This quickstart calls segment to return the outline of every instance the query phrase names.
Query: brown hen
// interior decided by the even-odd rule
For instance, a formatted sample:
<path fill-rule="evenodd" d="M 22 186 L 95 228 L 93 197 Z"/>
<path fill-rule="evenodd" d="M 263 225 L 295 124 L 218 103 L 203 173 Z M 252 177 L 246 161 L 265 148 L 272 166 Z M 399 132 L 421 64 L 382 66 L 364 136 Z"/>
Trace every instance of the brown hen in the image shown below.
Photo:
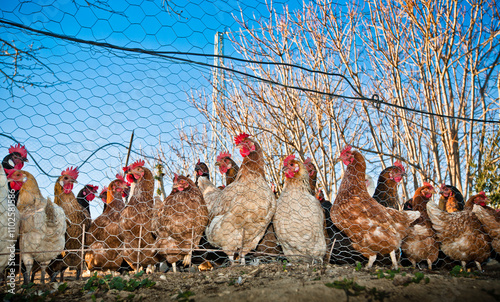
<path fill-rule="evenodd" d="M 435 232 L 432 228 L 432 224 L 427 213 L 427 204 L 432 197 L 432 195 L 436 193 L 433 186 L 428 183 L 424 183 L 424 185 L 417 189 L 411 201 L 411 208 L 416 211 L 420 211 L 420 218 L 411 224 L 409 234 L 403 241 L 401 248 L 414 267 L 421 261 L 427 261 L 428 269 L 432 269 L 432 263 L 437 260 L 439 252 L 439 243 L 437 242 Z"/>
<path fill-rule="evenodd" d="M 154 179 L 152 173 L 148 168 L 144 167 L 145 161 L 139 160 L 123 169 L 126 174 L 126 181 L 131 184 L 131 190 L 128 203 L 125 206 L 121 214 L 121 219 L 119 223 L 123 233 L 124 248 L 123 255 L 125 261 L 135 270 L 139 270 L 139 266 L 145 268 L 149 265 L 153 265 L 160 261 L 155 249 L 156 245 L 156 240 L 153 232 L 152 223 L 152 219 L 154 215 Z"/>
<path fill-rule="evenodd" d="M 187 266 L 191 264 L 192 249 L 197 248 L 204 231 L 208 223 L 208 211 L 203 198 L 201 191 L 190 178 L 180 175 L 175 174 L 172 193 L 161 203 L 155 207 L 156 211 L 152 222 L 152 226 L 157 237 L 157 245 L 158 253 L 166 258 L 166 261 L 172 264 L 174 272 L 176 272 L 176 262 L 183 259 L 183 265 Z"/>
<path fill-rule="evenodd" d="M 432 226 L 436 233 L 438 238 L 441 243 L 441 249 L 450 259 L 461 261 L 464 270 L 468 261 L 474 261 L 478 269 L 481 270 L 481 262 L 485 261 L 489 256 L 491 251 L 490 243 L 491 239 L 484 233 L 481 223 L 473 212 L 467 208 L 467 204 L 480 204 L 486 197 L 481 194 L 477 194 L 469 198 L 463 211 L 450 213 L 440 210 L 437 205 L 430 203 L 427 206 L 427 212 L 432 222 Z"/>
<path fill-rule="evenodd" d="M 395 253 L 400 247 L 402 240 L 409 232 L 409 225 L 420 216 L 419 212 L 413 211 L 398 211 L 394 209 L 385 207 L 380 204 L 368 194 L 365 179 L 366 164 L 362 155 L 357 151 L 352 151 L 349 145 L 341 153 L 340 158 L 347 166 L 336 198 L 331 209 L 331 219 L 334 224 L 351 239 L 354 248 L 369 260 L 366 268 L 371 268 L 378 254 L 384 255 L 389 254 L 394 268 L 398 267 Z"/>
<path fill-rule="evenodd" d="M 116 270 L 120 268 L 123 261 L 122 251 L 117 249 L 121 249 L 123 245 L 122 230 L 119 223 L 121 218 L 120 214 L 125 206 L 122 197 L 123 192 L 127 190 L 128 186 L 121 176 L 110 183 L 106 191 L 106 206 L 102 214 L 93 221 L 87 234 L 86 241 L 88 243 L 90 251 L 86 253 L 85 258 L 89 270 Z"/>

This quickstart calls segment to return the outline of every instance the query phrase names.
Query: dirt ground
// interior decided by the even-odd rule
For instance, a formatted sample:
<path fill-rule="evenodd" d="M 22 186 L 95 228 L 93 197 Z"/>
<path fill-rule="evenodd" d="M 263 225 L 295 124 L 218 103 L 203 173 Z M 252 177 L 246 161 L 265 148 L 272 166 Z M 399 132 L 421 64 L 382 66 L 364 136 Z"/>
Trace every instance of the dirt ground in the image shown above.
<path fill-rule="evenodd" d="M 369 270 L 353 265 L 315 265 L 277 262 L 257 265 L 222 267 L 209 271 L 198 272 L 195 267 L 175 273 L 171 272 L 136 275 L 132 274 L 117 277 L 122 284 L 134 284 L 138 288 L 132 291 L 112 289 L 113 277 L 86 277 L 80 281 L 76 281 L 70 276 L 65 284 L 56 282 L 43 285 L 36 284 L 27 289 L 21 289 L 20 284 L 16 285 L 17 292 L 16 296 L 6 295 L 7 286 L 2 287 L 2 297 L 4 301 L 174 301 L 417 301 L 421 302 L 426 301 L 500 301 L 500 264 L 493 260 L 480 272 L 466 272 L 455 270 L 424 271 L 408 268 L 404 268 L 397 272 L 384 267 L 375 267 Z"/>

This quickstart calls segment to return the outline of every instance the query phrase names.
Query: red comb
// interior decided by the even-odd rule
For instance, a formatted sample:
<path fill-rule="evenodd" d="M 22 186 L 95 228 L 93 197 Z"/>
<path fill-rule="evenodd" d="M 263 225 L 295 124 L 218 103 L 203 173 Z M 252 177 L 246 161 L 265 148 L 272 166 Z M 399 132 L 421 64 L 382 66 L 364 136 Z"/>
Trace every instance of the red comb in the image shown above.
<path fill-rule="evenodd" d="M 221 152 L 217 157 L 216 161 L 219 162 L 221 162 L 224 158 L 229 157 L 227 158 L 231 158 L 231 154 L 226 152 Z"/>
<path fill-rule="evenodd" d="M 26 148 L 19 143 L 15 145 L 10 147 L 8 150 L 9 152 L 9 154 L 16 152 L 20 153 L 23 158 L 27 158 L 27 152 Z"/>
<path fill-rule="evenodd" d="M 120 180 L 122 181 L 126 181 L 124 179 L 124 176 L 119 173 L 117 173 L 115 177 Z"/>
<path fill-rule="evenodd" d="M 305 159 L 304 164 L 306 165 L 311 164 L 312 160 L 309 156 L 308 158 Z"/>
<path fill-rule="evenodd" d="M 100 195 L 101 195 L 105 194 L 107 191 L 107 187 L 105 187 L 101 190 Z"/>
<path fill-rule="evenodd" d="M 433 188 L 433 187 L 430 183 L 426 182 L 425 183 L 424 181 L 423 186 Z"/>
<path fill-rule="evenodd" d="M 287 166 L 289 162 L 290 161 L 295 159 L 295 155 L 292 154 L 288 156 L 284 159 L 284 166 Z"/>
<path fill-rule="evenodd" d="M 251 135 L 244 133 L 242 133 L 240 134 L 234 138 L 235 145 L 238 145 L 242 143 L 242 141 L 249 137 Z"/>
<path fill-rule="evenodd" d="M 478 194 L 483 196 L 486 197 L 486 193 L 483 191 L 479 192 Z"/>
<path fill-rule="evenodd" d="M 446 188 L 446 187 L 445 183 L 442 183 L 440 187 L 441 190 L 445 190 Z"/>
<path fill-rule="evenodd" d="M 145 161 L 143 160 L 138 160 L 129 166 L 131 170 L 132 169 L 133 169 L 137 167 L 143 167 L 145 163 Z"/>
<path fill-rule="evenodd" d="M 404 171 L 405 173 L 405 169 L 401 162 L 402 161 L 397 160 L 393 165 L 401 169 L 403 173 Z"/>
<path fill-rule="evenodd" d="M 177 182 L 178 180 L 178 174 L 174 173 L 174 182 Z"/>
<path fill-rule="evenodd" d="M 70 167 L 63 171 L 62 171 L 61 175 L 67 175 L 71 177 L 76 180 L 78 177 L 79 173 L 77 167 Z"/>
<path fill-rule="evenodd" d="M 350 152 L 352 148 L 352 146 L 348 145 L 342 150 L 341 155 L 341 156 L 348 152 Z"/>
<path fill-rule="evenodd" d="M 199 158 L 197 164 L 198 166 L 201 162 Z"/>
<path fill-rule="evenodd" d="M 95 185 L 88 184 L 87 186 L 93 191 L 97 192 L 99 187 L 97 186 L 93 186 Z"/>

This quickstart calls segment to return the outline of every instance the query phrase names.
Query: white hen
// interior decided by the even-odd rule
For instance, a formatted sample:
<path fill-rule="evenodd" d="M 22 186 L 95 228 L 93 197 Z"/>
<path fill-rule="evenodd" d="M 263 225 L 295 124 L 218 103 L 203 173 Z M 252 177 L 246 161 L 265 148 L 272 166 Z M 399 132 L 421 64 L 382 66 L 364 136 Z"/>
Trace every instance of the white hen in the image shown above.
<path fill-rule="evenodd" d="M 20 217 L 19 212 L 13 201 L 13 196 L 9 199 L 9 190 L 7 178 L 4 169 L 0 167 L 0 253 L 10 253 L 5 255 L 0 255 L 0 272 L 3 272 L 6 267 L 15 260 L 11 256 L 11 254 L 15 249 L 15 244 L 19 235 Z"/>
<path fill-rule="evenodd" d="M 22 255 L 22 260 L 26 268 L 24 279 L 26 284 L 34 262 L 37 261 L 41 267 L 41 282 L 45 283 L 45 270 L 50 261 L 59 255 L 64 248 L 65 244 L 66 222 L 66 217 L 63 209 L 55 204 L 49 199 L 45 199 L 42 195 L 35 179 L 29 172 L 23 171 L 21 172 L 28 178 L 20 190 L 19 203 L 23 205 L 20 211 L 22 221 L 20 231 L 20 248 Z M 39 251 L 48 251 L 42 253 Z"/>

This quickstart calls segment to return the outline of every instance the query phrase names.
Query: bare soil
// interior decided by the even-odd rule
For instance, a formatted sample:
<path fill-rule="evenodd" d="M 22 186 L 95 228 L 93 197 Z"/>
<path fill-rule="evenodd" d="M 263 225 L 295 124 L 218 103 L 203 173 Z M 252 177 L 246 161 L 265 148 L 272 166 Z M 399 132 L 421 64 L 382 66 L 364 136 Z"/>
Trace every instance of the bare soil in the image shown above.
<path fill-rule="evenodd" d="M 174 272 L 146 274 L 136 278 L 133 274 L 119 277 L 125 280 L 136 279 L 140 281 L 146 278 L 156 283 L 148 288 L 139 288 L 132 292 L 101 287 L 93 290 L 83 290 L 90 277 L 76 282 L 73 277 L 67 278 L 67 286 L 60 287 L 62 283 L 36 284 L 29 289 L 21 289 L 20 284 L 16 285 L 18 295 L 9 298 L 12 302 L 26 300 L 31 295 L 30 301 L 126 301 L 310 301 L 440 301 L 500 301 L 500 264 L 492 260 L 481 272 L 460 272 L 454 276 L 447 270 L 432 271 L 404 268 L 397 272 L 389 270 L 385 267 L 375 267 L 369 270 L 351 265 L 323 265 L 295 264 L 276 262 L 267 264 L 240 266 L 220 267 L 210 271 L 199 272 L 194 268 L 175 273 Z M 5 296 L 7 287 L 3 285 L 2 290 L 4 300 L 10 296 Z M 46 294 L 45 298 L 33 296 Z"/>

